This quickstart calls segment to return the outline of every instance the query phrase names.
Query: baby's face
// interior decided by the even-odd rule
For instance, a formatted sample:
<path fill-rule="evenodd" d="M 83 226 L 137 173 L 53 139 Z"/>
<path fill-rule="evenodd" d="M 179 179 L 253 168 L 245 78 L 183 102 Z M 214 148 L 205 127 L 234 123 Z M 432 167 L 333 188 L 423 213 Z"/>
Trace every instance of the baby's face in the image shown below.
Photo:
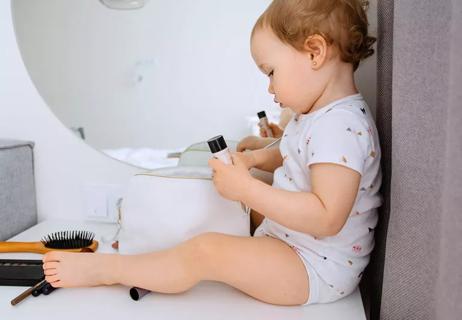
<path fill-rule="evenodd" d="M 280 103 L 281 107 L 287 107 L 291 109 L 296 113 L 307 113 L 311 108 L 315 102 L 321 95 L 325 85 L 319 76 L 319 70 L 316 71 L 312 69 L 312 63 L 309 52 L 301 52 L 279 40 L 270 28 L 264 27 L 256 29 L 251 40 L 251 50 L 252 56 L 256 64 L 262 72 L 268 76 L 270 81 L 268 91 L 274 95 L 275 102 Z"/>

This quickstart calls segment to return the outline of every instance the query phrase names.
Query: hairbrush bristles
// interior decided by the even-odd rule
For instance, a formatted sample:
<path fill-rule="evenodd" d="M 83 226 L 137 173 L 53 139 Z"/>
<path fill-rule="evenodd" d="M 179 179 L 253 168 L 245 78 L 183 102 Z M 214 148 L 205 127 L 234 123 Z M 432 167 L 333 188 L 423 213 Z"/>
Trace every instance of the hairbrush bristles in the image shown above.
<path fill-rule="evenodd" d="M 93 232 L 83 231 L 64 231 L 60 232 L 56 232 L 43 237 L 41 241 L 44 246 L 48 248 L 59 249 L 76 249 L 88 247 L 92 244 L 93 239 L 95 235 Z"/>

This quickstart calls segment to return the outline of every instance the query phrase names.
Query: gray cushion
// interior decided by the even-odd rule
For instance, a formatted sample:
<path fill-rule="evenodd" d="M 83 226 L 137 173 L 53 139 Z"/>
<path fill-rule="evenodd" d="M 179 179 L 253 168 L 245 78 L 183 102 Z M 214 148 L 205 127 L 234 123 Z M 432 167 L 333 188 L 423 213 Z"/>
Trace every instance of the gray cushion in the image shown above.
<path fill-rule="evenodd" d="M 0 139 L 0 237 L 0 241 L 6 240 L 21 232 L 37 223 L 37 215 L 35 189 L 34 180 L 33 151 L 34 143 L 30 142 Z"/>
<path fill-rule="evenodd" d="M 380 319 L 459 319 L 462 312 L 461 299 L 462 275 L 460 266 L 462 261 L 462 250 L 459 243 L 462 227 L 460 216 L 462 185 L 462 137 L 461 133 L 462 117 L 460 84 L 462 71 L 460 59 L 461 43 L 460 30 L 462 26 L 462 3 L 457 0 L 410 0 L 394 2 L 393 37 L 393 85 L 392 100 L 393 118 L 391 132 L 393 145 L 390 193 L 390 215 L 387 235 L 381 304 Z"/>
<path fill-rule="evenodd" d="M 378 15 L 377 19 L 378 25 L 377 54 L 377 99 L 376 122 L 379 134 L 382 154 L 381 164 L 383 175 L 381 190 L 384 200 L 383 204 L 379 209 L 379 222 L 375 230 L 375 248 L 371 256 L 371 260 L 365 272 L 361 282 L 361 291 L 366 314 L 368 319 L 379 319 L 380 309 L 386 238 L 390 207 L 391 154 L 392 142 L 391 136 L 392 102 L 393 34 L 393 0 L 380 0 L 377 5 Z"/>

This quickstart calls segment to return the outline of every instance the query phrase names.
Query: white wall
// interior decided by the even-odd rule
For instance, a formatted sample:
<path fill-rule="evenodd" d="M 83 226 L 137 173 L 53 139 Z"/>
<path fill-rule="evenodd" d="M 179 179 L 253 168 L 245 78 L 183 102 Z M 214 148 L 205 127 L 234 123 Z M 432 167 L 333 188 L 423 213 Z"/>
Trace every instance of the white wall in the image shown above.
<path fill-rule="evenodd" d="M 85 144 L 64 127 L 47 106 L 32 83 L 25 68 L 16 43 L 11 16 L 11 5 L 9 1 L 0 1 L 0 137 L 30 140 L 36 142 L 35 155 L 36 183 L 39 220 L 52 217 L 71 218 L 82 217 L 84 213 L 82 190 L 86 184 L 125 184 L 130 176 L 140 170 L 108 158 Z M 375 108 L 375 58 L 365 64 L 361 69 L 359 74 L 361 90 L 372 107 Z M 262 76 L 256 86 L 266 90 L 267 80 Z M 235 91 L 240 89 L 240 85 L 237 81 L 235 86 L 227 89 Z M 249 64 L 250 71 L 242 72 L 256 72 L 255 67 Z M 250 104 L 255 104 L 255 97 L 250 97 Z M 12 0 L 16 3 L 24 3 L 25 0 Z M 222 126 L 226 129 L 229 123 L 227 120 Z M 371 11 L 371 16 L 375 17 L 375 11 Z M 218 114 L 214 118 L 223 119 Z M 186 134 L 195 132 L 189 129 Z"/>

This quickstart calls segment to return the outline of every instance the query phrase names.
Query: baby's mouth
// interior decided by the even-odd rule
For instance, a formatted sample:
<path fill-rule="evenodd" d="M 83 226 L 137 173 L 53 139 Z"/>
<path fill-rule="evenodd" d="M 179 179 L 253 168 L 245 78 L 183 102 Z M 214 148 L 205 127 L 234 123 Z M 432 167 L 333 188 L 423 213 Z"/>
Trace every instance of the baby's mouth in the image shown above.
<path fill-rule="evenodd" d="M 276 98 L 274 98 L 274 102 L 278 104 L 280 104 L 278 105 L 282 108 L 284 108 L 283 104 L 279 102 Z"/>

